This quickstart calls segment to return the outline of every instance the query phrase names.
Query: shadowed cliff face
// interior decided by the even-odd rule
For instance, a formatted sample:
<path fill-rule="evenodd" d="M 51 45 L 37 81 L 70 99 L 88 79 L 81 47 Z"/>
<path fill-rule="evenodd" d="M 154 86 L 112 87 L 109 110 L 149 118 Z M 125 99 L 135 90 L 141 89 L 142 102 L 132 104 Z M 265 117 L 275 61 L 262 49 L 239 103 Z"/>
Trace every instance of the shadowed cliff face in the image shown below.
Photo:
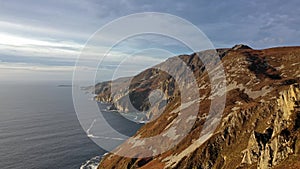
<path fill-rule="evenodd" d="M 189 80 L 188 82 L 186 67 L 188 67 L 193 77 L 199 77 L 203 73 L 205 69 L 202 63 L 197 54 L 193 54 L 191 55 L 183 55 L 169 59 L 164 62 L 146 70 L 137 75 L 133 77 L 124 78 L 118 79 L 112 82 L 111 81 L 100 83 L 96 85 L 95 92 L 98 96 L 94 98 L 98 101 L 109 102 L 113 104 L 112 108 L 124 113 L 137 111 L 141 113 L 145 113 L 147 119 L 139 119 L 142 120 L 148 120 L 154 116 L 164 108 L 168 104 L 172 102 L 176 98 L 181 98 L 180 87 L 179 85 L 183 86 L 189 85 Z M 149 99 L 153 91 L 155 90 L 160 92 L 161 97 L 156 98 L 152 104 Z M 172 76 L 166 72 L 172 72 L 175 74 Z M 178 84 L 177 81 L 183 82 L 183 84 Z M 199 70 L 199 66 L 201 67 Z M 194 79 L 198 80 L 197 78 Z"/>
<path fill-rule="evenodd" d="M 210 51 L 201 52 L 196 54 L 179 56 L 188 66 L 196 78 L 200 98 L 196 101 L 200 102 L 198 114 L 193 117 L 195 121 L 191 130 L 185 138 L 177 145 L 164 153 L 148 158 L 139 158 L 138 154 L 133 158 L 126 158 L 111 154 L 105 156 L 99 168 L 184 168 L 290 168 L 300 168 L 300 85 L 300 47 L 284 47 L 259 50 L 254 50 L 246 46 L 239 45 L 229 49 L 221 49 L 217 50 L 222 61 L 226 76 L 226 106 L 220 124 L 208 140 L 201 142 L 204 136 L 200 134 L 207 117 L 212 97 L 210 83 L 206 69 L 198 56 L 209 55 Z M 132 107 L 146 114 L 146 119 L 155 116 L 154 120 L 143 126 L 134 137 L 147 138 L 161 133 L 169 129 L 170 125 L 178 123 L 175 119 L 178 115 L 178 107 L 184 105 L 187 111 L 193 108 L 193 99 L 190 104 L 182 103 L 182 94 L 179 89 L 180 84 L 177 84 L 173 77 L 162 71 L 155 69 L 155 67 L 163 66 L 164 63 L 144 71 L 132 78 L 124 78 L 114 81 L 114 87 L 120 91 L 111 95 L 111 82 L 105 82 L 97 84 L 95 92 L 99 95 L 95 98 L 100 101 L 112 102 L 119 111 L 130 112 Z M 133 145 L 131 141 L 127 141 L 117 149 L 127 151 L 134 154 L 135 150 L 146 147 L 142 143 Z M 148 97 L 156 88 L 163 92 L 165 98 L 153 104 Z M 180 66 L 176 67 L 177 77 L 184 76 L 184 71 Z M 129 93 L 122 92 L 123 83 L 129 83 Z M 172 133 L 173 137 L 180 135 L 180 130 Z M 124 97 L 129 97 L 132 102 L 131 106 Z M 173 57 L 165 61 L 172 63 Z M 161 146 L 167 146 L 169 143 L 162 143 Z M 165 107 L 160 108 L 165 100 Z"/>

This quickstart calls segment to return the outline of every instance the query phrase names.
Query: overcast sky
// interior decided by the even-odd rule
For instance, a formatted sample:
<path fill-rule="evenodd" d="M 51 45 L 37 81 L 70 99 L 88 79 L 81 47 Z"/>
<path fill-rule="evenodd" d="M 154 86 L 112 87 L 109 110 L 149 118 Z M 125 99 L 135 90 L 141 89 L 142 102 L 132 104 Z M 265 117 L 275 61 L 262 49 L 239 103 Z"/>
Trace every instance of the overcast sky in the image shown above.
<path fill-rule="evenodd" d="M 300 21 L 299 17 L 300 13 L 300 1 L 296 0 L 283 1 L 281 0 L 267 0 L 263 1 L 255 0 L 248 1 L 236 0 L 219 1 L 213 0 L 208 1 L 200 0 L 189 0 L 185 1 L 173 0 L 135 0 L 81 0 L 66 0 L 62 1 L 58 0 L 0 0 L 0 80 L 5 81 L 21 80 L 25 81 L 34 80 L 71 80 L 73 68 L 75 61 L 86 42 L 93 33 L 106 24 L 120 17 L 139 12 L 158 12 L 169 13 L 184 18 L 198 27 L 210 40 L 215 47 L 231 47 L 236 44 L 244 43 L 254 48 L 262 48 L 278 46 L 299 45 L 300 29 Z M 160 45 L 164 46 L 165 39 L 152 37 L 132 39 L 130 42 L 124 44 L 110 59 L 112 65 L 121 61 L 114 58 L 123 53 L 122 49 L 128 51 L 132 46 L 142 49 L 151 44 L 156 47 Z M 183 48 L 176 47 L 176 43 L 171 45 L 164 47 L 172 53 L 189 53 Z M 154 64 L 163 60 L 170 55 L 162 56 L 161 52 L 157 57 L 152 57 L 148 61 Z"/>

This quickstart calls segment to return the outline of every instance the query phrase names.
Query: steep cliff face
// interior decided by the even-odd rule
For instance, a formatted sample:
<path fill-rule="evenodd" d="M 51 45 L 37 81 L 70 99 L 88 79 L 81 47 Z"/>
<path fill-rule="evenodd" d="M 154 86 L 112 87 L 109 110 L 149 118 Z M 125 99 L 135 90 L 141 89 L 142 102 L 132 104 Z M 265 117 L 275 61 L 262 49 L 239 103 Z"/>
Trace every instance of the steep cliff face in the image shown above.
<path fill-rule="evenodd" d="M 239 45 L 229 49 L 221 49 L 217 51 L 221 58 L 226 74 L 226 105 L 219 126 L 207 140 L 200 134 L 207 116 L 212 97 L 211 88 L 206 70 L 198 56 L 203 55 L 209 55 L 209 51 L 196 54 L 179 56 L 191 69 L 197 78 L 198 90 L 201 97 L 197 100 L 192 100 L 187 103 L 182 103 L 181 94 L 174 79 L 168 74 L 153 69 L 149 69 L 131 79 L 126 77 L 115 83 L 120 86 L 131 80 L 131 89 L 129 93 L 120 92 L 111 97 L 110 82 L 101 83 L 96 86 L 97 100 L 113 102 L 119 110 L 130 111 L 127 101 L 122 102 L 122 97 L 127 95 L 134 96 L 132 100 L 140 100 L 133 105 L 140 110 L 146 110 L 149 105 L 148 97 L 152 90 L 159 88 L 165 93 L 167 104 L 162 114 L 153 121 L 143 126 L 134 137 L 147 138 L 161 133 L 169 129 L 170 125 L 178 123 L 175 119 L 178 114 L 178 106 L 185 107 L 184 111 L 192 111 L 195 101 L 200 103 L 198 115 L 191 117 L 196 120 L 191 130 L 184 139 L 180 141 L 178 145 L 163 153 L 147 158 L 139 158 L 138 154 L 133 158 L 122 157 L 112 154 L 106 155 L 98 168 L 200 168 L 262 168 L 300 168 L 300 76 L 300 47 L 285 47 L 260 50 L 254 50 L 246 46 Z M 144 148 L 143 143 L 135 144 L 129 140 L 119 147 L 119 151 L 127 151 L 134 154 L 134 150 Z M 180 135 L 180 131 L 172 131 L 170 135 L 174 138 Z M 155 114 L 160 108 L 155 108 L 148 114 Z M 161 146 L 168 146 L 168 143 L 162 143 Z M 179 65 L 178 72 L 182 71 Z M 165 62 L 173 61 L 170 59 Z"/>
<path fill-rule="evenodd" d="M 203 73 L 204 69 L 203 65 L 197 54 L 193 54 L 191 55 L 183 55 L 169 59 L 164 62 L 144 71 L 137 75 L 131 78 L 130 77 L 118 79 L 112 82 L 110 81 L 97 84 L 95 90 L 96 95 L 95 100 L 99 101 L 113 103 L 112 108 L 116 109 L 121 112 L 125 113 L 130 112 L 136 112 L 136 111 L 144 113 L 147 115 L 147 119 L 150 119 L 155 113 L 160 111 L 164 105 L 172 101 L 175 97 L 179 97 L 179 87 L 174 77 L 165 72 L 174 72 L 179 81 L 183 81 L 185 83 L 181 86 L 188 85 L 190 84 L 181 79 L 186 78 L 186 68 L 182 65 L 185 64 L 191 68 L 191 72 L 197 77 L 198 77 Z M 154 90 L 158 90 L 162 92 L 160 94 L 163 99 L 158 99 L 158 102 L 152 103 L 150 109 L 150 102 L 149 98 Z M 211 51 L 201 52 L 204 53 L 208 53 Z M 145 118 L 140 120 L 146 120 Z"/>

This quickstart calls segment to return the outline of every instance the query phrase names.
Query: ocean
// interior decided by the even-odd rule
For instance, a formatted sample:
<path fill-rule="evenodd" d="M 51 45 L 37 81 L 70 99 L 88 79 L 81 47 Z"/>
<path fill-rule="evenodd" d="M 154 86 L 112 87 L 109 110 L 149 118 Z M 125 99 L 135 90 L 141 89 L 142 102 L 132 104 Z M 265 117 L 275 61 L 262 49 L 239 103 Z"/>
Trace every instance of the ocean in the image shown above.
<path fill-rule="evenodd" d="M 102 156 L 106 151 L 102 149 L 90 139 L 81 127 L 74 110 L 72 98 L 72 88 L 67 86 L 57 86 L 61 83 L 45 83 L 33 84 L 8 83 L 6 84 L 0 84 L 0 169 L 7 169 L 87 169 L 95 167 L 96 163 L 100 160 Z M 105 118 L 109 120 L 112 126 L 125 132 L 126 135 L 132 135 L 142 124 L 134 124 L 117 113 L 105 112 Z M 105 105 L 99 104 L 100 108 Z"/>

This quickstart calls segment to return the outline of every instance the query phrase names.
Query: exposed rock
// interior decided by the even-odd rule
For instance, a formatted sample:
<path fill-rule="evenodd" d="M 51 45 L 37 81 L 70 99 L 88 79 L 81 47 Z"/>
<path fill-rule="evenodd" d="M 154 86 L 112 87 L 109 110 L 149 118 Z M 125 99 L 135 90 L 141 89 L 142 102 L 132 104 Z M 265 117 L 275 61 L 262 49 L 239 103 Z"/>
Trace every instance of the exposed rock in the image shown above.
<path fill-rule="evenodd" d="M 247 49 L 252 49 L 252 48 L 246 45 L 242 44 L 237 44 L 239 45 L 236 45 L 230 49 L 234 50 Z"/>
<path fill-rule="evenodd" d="M 276 102 L 276 104 L 273 109 L 276 115 L 270 120 L 274 122 L 271 125 L 272 128 L 268 128 L 265 133 L 261 133 L 254 131 L 249 140 L 247 149 L 243 151 L 244 156 L 241 164 L 250 164 L 257 163 L 257 167 L 262 169 L 269 168 L 278 164 L 284 160 L 290 155 L 294 153 L 295 149 L 293 146 L 295 142 L 292 135 L 294 126 L 296 125 L 298 119 L 294 117 L 295 113 L 295 106 L 296 102 L 300 100 L 300 89 L 298 84 L 296 85 L 291 85 L 288 90 L 284 90 L 280 95 Z"/>

